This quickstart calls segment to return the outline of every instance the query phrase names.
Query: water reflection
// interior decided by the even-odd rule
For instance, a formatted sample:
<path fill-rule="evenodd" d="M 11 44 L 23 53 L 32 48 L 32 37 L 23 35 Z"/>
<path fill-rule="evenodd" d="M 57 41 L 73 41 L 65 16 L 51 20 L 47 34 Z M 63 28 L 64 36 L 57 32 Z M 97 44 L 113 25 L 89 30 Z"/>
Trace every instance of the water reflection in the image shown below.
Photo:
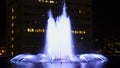
<path fill-rule="evenodd" d="M 80 68 L 104 68 L 104 64 L 102 63 L 81 63 L 81 64 Z"/>
<path fill-rule="evenodd" d="M 43 63 L 45 64 L 39 63 L 15 63 L 13 64 L 12 62 L 12 68 L 105 68 L 104 63 Z"/>
<path fill-rule="evenodd" d="M 47 68 L 75 68 L 74 65 L 75 64 L 65 63 L 60 64 L 62 63 L 55 63 L 53 64 L 48 64 L 44 67 Z"/>

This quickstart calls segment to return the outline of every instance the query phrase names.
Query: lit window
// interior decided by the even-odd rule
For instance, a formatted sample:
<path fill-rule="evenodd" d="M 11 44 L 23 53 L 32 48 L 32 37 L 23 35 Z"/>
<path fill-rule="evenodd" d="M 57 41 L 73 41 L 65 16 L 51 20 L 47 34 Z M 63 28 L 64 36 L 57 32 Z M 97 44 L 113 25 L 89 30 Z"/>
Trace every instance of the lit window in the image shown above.
<path fill-rule="evenodd" d="M 0 53 L 1 56 L 3 54 L 1 53 Z"/>
<path fill-rule="evenodd" d="M 41 32 L 41 29 L 38 29 L 39 32 Z"/>
<path fill-rule="evenodd" d="M 11 23 L 11 27 L 14 27 L 14 23 Z"/>
<path fill-rule="evenodd" d="M 11 37 L 11 41 L 14 41 L 14 37 Z"/>
<path fill-rule="evenodd" d="M 75 31 L 75 34 L 78 34 L 78 31 Z"/>
<path fill-rule="evenodd" d="M 11 48 L 14 48 L 14 44 L 13 45 L 12 43 Z"/>
<path fill-rule="evenodd" d="M 27 28 L 27 32 L 30 32 L 30 30 L 31 29 Z"/>
<path fill-rule="evenodd" d="M 86 12 L 83 10 L 78 10 L 79 15 L 80 14 L 84 14 Z"/>
<path fill-rule="evenodd" d="M 77 34 L 86 34 L 86 31 L 84 31 L 72 30 L 72 33 Z"/>
<path fill-rule="evenodd" d="M 50 0 L 49 3 L 54 3 L 54 1 L 52 0 Z"/>
<path fill-rule="evenodd" d="M 13 19 L 15 19 L 15 16 L 10 17 Z"/>
<path fill-rule="evenodd" d="M 13 50 L 11 53 L 12 57 L 14 54 Z"/>
<path fill-rule="evenodd" d="M 37 0 L 40 2 L 44 2 L 44 0 Z"/>
<path fill-rule="evenodd" d="M 42 29 L 43 32 L 46 32 L 44 31 L 46 30 Z"/>
<path fill-rule="evenodd" d="M 44 1 L 47 3 L 48 3 L 48 0 Z"/>
<path fill-rule="evenodd" d="M 83 34 L 86 34 L 86 31 L 83 31 Z"/>
<path fill-rule="evenodd" d="M 82 12 L 81 10 L 78 11 L 80 15 Z"/>
<path fill-rule="evenodd" d="M 12 14 L 14 12 L 14 8 L 12 8 L 11 10 Z"/>
<path fill-rule="evenodd" d="M 37 29 L 31 28 L 27 28 L 27 32 L 45 32 L 45 29 Z"/>
<path fill-rule="evenodd" d="M 79 31 L 80 34 L 82 34 L 82 31 Z"/>
<path fill-rule="evenodd" d="M 81 37 L 81 40 L 83 40 L 83 37 Z"/>
<path fill-rule="evenodd" d="M 27 28 L 27 32 L 33 32 L 36 31 L 32 28 Z"/>
<path fill-rule="evenodd" d="M 14 30 L 11 30 L 11 33 L 14 34 Z"/>
<path fill-rule="evenodd" d="M 4 53 L 7 51 L 5 50 L 0 51 L 3 53 Z"/>
<path fill-rule="evenodd" d="M 38 32 L 38 30 L 35 30 L 35 32 Z"/>
<path fill-rule="evenodd" d="M 74 30 L 72 30 L 72 33 L 74 33 Z"/>
<path fill-rule="evenodd" d="M 34 29 L 32 27 L 31 32 L 34 32 Z"/>
<path fill-rule="evenodd" d="M 38 32 L 39 32 L 42 30 L 38 29 L 37 28 Z"/>
<path fill-rule="evenodd" d="M 40 2 L 43 0 L 38 0 Z"/>

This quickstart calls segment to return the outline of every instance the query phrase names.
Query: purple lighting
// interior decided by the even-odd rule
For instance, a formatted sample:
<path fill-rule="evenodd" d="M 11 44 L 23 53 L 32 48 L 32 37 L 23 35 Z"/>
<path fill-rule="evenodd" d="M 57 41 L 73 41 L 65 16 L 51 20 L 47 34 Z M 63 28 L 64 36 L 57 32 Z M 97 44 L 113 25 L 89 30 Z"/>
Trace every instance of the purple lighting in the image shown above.
<path fill-rule="evenodd" d="M 66 8 L 64 3 L 63 8 L 63 13 L 55 19 L 53 18 L 51 10 L 49 11 L 48 15 L 49 17 L 47 23 L 48 21 L 46 32 L 46 38 L 44 51 L 43 55 L 42 53 L 38 53 L 37 55 L 25 54 L 21 54 L 14 57 L 10 60 L 13 63 L 25 62 L 34 63 L 85 63 L 94 62 L 98 62 L 102 63 L 107 61 L 107 58 L 102 55 L 98 54 L 87 54 L 75 55 L 73 47 L 73 43 L 71 31 L 71 26 L 70 22 L 71 24 L 69 17 L 67 17 Z"/>
<path fill-rule="evenodd" d="M 67 57 L 71 57 L 71 59 L 74 55 L 74 53 L 72 47 L 73 44 L 71 32 L 70 20 L 68 16 L 67 18 L 66 12 L 66 8 L 64 4 L 63 11 L 62 15 L 57 17 L 55 21 L 53 17 L 52 18 L 52 13 L 50 10 L 49 13 L 48 25 L 47 27 L 46 38 L 45 53 L 49 58 L 54 59 L 66 59 Z"/>

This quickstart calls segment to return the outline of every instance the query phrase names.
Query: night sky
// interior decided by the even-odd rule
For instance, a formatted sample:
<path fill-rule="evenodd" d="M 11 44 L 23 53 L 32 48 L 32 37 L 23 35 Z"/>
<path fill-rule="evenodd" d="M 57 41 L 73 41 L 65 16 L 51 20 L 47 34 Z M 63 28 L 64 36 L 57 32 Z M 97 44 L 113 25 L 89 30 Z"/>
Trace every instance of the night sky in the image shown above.
<path fill-rule="evenodd" d="M 93 36 L 95 37 L 104 38 L 108 37 L 106 38 L 112 37 L 110 38 L 115 37 L 120 37 L 119 34 L 120 36 L 120 22 L 119 19 L 120 21 L 118 13 L 120 13 L 118 10 L 119 10 L 119 5 L 118 7 L 119 4 L 117 3 L 120 3 L 115 1 L 117 0 L 93 0 L 93 27 L 94 35 Z"/>
<path fill-rule="evenodd" d="M 6 34 L 5 36 L 6 32 L 5 34 L 6 31 L 6 28 L 5 23 L 6 25 L 5 20 L 5 14 L 6 16 L 5 12 L 6 14 L 5 9 L 6 11 L 5 6 L 5 0 L 1 0 L 0 3 L 0 45 L 4 43 L 5 41 Z"/>
<path fill-rule="evenodd" d="M 111 0 L 104 1 L 106 0 L 93 0 L 93 34 L 94 38 L 98 38 L 97 37 L 101 38 L 110 37 L 118 37 L 120 34 L 120 27 L 119 25 L 120 21 L 118 13 L 119 12 L 118 9 L 119 11 L 119 7 L 118 5 L 120 4 L 116 4 L 118 3 L 114 1 L 116 0 L 112 1 L 114 0 L 111 1 Z M 0 5 L 0 41 L 3 41 L 6 36 L 5 33 L 6 29 L 5 24 L 6 20 L 5 22 L 5 0 L 1 0 Z"/>

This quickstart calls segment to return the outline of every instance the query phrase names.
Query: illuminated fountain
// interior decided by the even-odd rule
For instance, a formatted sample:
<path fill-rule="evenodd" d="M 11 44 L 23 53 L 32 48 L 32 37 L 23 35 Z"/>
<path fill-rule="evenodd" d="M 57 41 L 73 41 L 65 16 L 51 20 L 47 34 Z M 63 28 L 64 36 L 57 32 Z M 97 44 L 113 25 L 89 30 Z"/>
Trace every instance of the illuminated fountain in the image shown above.
<path fill-rule="evenodd" d="M 98 62 L 102 63 L 107 61 L 107 58 L 102 55 L 98 54 L 86 54 L 76 55 L 74 52 L 73 47 L 73 43 L 71 31 L 71 26 L 69 17 L 67 17 L 66 8 L 64 3 L 63 10 L 63 11 L 62 15 L 58 16 L 56 19 L 56 20 L 53 18 L 51 10 L 49 11 L 48 16 L 49 16 L 48 21 L 46 32 L 46 40 L 45 44 L 44 53 L 38 53 L 37 55 L 27 54 L 21 54 L 14 57 L 10 60 L 13 63 L 19 63 L 23 62 L 32 63 L 53 63 L 51 64 L 56 63 L 83 63 Z"/>

